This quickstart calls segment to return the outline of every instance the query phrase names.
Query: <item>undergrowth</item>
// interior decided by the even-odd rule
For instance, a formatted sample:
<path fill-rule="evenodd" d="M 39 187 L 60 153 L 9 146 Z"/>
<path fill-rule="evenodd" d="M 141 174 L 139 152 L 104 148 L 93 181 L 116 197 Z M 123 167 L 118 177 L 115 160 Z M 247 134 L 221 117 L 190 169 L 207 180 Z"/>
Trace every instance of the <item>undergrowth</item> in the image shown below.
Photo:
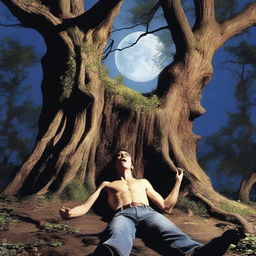
<path fill-rule="evenodd" d="M 86 184 L 84 185 L 78 178 L 74 178 L 70 183 L 68 183 L 63 191 L 60 196 L 60 199 L 63 201 L 71 201 L 84 202 L 88 197 L 91 192 L 91 189 Z"/>
<path fill-rule="evenodd" d="M 177 204 L 176 202 L 176 207 L 181 210 L 185 212 L 188 212 L 189 208 L 193 213 L 193 214 L 204 217 L 208 217 L 208 213 L 206 207 L 203 203 L 204 202 L 192 200 L 191 198 L 185 197 L 180 196 L 178 199 Z"/>
<path fill-rule="evenodd" d="M 19 220 L 11 215 L 12 210 L 7 208 L 3 209 L 1 209 L 0 212 L 0 227 L 7 226 L 11 223 L 15 223 L 19 222 Z"/>
<path fill-rule="evenodd" d="M 47 242 L 43 240 L 39 240 L 33 243 L 27 243 L 29 244 L 21 243 L 10 243 L 4 240 L 0 242 L 0 255 L 3 256 L 11 256 L 24 255 L 37 256 L 42 255 L 42 254 L 38 252 L 38 248 L 43 246 L 58 247 L 63 245 L 63 243 L 59 241 L 51 241 Z"/>
<path fill-rule="evenodd" d="M 71 228 L 68 224 L 64 224 L 52 223 L 47 222 L 43 224 L 42 224 L 40 228 L 42 231 L 49 232 L 61 232 L 59 231 L 64 232 L 70 234 L 76 234 L 80 233 L 80 230 Z"/>
<path fill-rule="evenodd" d="M 247 256 L 251 256 L 256 255 L 256 234 L 246 234 L 246 237 L 240 240 L 238 244 L 236 245 L 231 244 L 230 249 L 231 251 L 240 255 Z"/>

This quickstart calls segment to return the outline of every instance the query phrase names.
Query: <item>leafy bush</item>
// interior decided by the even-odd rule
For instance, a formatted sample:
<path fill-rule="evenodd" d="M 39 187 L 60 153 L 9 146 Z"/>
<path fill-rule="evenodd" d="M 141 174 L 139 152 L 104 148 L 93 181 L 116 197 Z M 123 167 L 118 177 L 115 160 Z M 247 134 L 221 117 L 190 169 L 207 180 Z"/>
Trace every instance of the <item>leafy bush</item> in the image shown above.
<path fill-rule="evenodd" d="M 230 247 L 231 251 L 235 252 L 233 253 L 237 253 L 240 255 L 246 255 L 251 256 L 256 255 L 255 253 L 256 251 L 256 235 L 254 234 L 246 234 L 246 236 L 243 240 L 242 238 L 237 245 L 233 245 L 233 243 Z"/>
<path fill-rule="evenodd" d="M 65 188 L 61 194 L 60 197 L 61 200 L 66 201 L 76 201 L 81 202 L 85 201 L 88 197 L 90 193 L 90 188 L 83 184 L 77 179 L 79 178 L 74 178 Z"/>
<path fill-rule="evenodd" d="M 204 217 L 208 217 L 208 215 L 206 207 L 201 201 L 196 201 L 191 199 L 187 197 L 184 197 L 180 196 L 177 201 L 176 206 L 177 208 L 183 210 L 181 211 L 187 212 L 189 208 L 193 213 L 193 214 Z"/>
<path fill-rule="evenodd" d="M 2 209 L 4 210 L 1 210 L 0 215 L 0 227 L 8 225 L 10 223 L 17 223 L 19 220 L 15 218 L 12 215 L 11 217 L 10 210 L 6 209 Z"/>

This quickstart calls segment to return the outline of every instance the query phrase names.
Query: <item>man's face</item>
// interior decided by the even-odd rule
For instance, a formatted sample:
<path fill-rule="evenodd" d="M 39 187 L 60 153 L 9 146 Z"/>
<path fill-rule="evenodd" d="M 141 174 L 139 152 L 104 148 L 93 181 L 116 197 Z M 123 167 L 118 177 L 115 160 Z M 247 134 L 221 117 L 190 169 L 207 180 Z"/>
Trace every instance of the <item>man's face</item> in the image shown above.
<path fill-rule="evenodd" d="M 125 151 L 119 151 L 116 155 L 116 166 L 117 168 L 121 167 L 124 168 L 128 168 L 133 169 L 133 166 L 131 157 L 129 153 Z"/>

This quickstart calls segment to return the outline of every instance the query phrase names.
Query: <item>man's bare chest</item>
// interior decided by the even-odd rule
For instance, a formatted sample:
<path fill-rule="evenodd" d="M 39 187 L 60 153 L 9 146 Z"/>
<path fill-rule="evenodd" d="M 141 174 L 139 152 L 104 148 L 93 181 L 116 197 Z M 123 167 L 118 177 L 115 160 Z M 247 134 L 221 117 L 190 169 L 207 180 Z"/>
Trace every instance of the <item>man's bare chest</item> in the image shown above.
<path fill-rule="evenodd" d="M 113 193 L 122 193 L 126 192 L 139 193 L 145 191 L 145 187 L 142 181 L 143 180 L 137 180 L 133 179 L 135 180 L 119 180 L 112 182 L 111 183 L 107 185 L 106 190 Z"/>

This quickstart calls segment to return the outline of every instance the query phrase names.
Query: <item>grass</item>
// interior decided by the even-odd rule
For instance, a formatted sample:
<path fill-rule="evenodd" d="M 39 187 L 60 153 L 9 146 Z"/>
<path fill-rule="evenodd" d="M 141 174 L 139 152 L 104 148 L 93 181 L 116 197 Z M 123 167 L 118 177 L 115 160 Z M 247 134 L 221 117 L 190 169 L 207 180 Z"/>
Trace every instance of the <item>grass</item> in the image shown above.
<path fill-rule="evenodd" d="M 51 233 L 54 232 L 61 232 L 59 231 L 64 232 L 70 234 L 76 234 L 80 233 L 80 230 L 71 228 L 68 224 L 64 224 L 52 223 L 47 222 L 41 225 L 41 230 L 47 232 Z"/>
<path fill-rule="evenodd" d="M 238 214 L 244 216 L 256 216 L 256 210 L 255 210 L 249 206 L 233 201 L 233 204 L 229 203 L 230 202 L 222 203 L 221 205 L 221 209 L 225 210 L 225 211 Z"/>
<path fill-rule="evenodd" d="M 231 245 L 230 248 L 231 251 L 240 255 L 244 255 L 251 256 L 256 255 L 256 235 L 254 234 L 246 234 L 246 236 L 243 240 L 242 238 L 237 245 Z"/>
<path fill-rule="evenodd" d="M 195 201 L 187 197 L 183 197 L 181 195 L 178 199 L 177 204 L 176 202 L 176 207 L 181 210 L 185 212 L 187 212 L 189 208 L 192 212 L 193 212 L 193 214 L 203 217 L 207 217 L 209 216 L 206 208 L 204 204 L 200 201 Z"/>

